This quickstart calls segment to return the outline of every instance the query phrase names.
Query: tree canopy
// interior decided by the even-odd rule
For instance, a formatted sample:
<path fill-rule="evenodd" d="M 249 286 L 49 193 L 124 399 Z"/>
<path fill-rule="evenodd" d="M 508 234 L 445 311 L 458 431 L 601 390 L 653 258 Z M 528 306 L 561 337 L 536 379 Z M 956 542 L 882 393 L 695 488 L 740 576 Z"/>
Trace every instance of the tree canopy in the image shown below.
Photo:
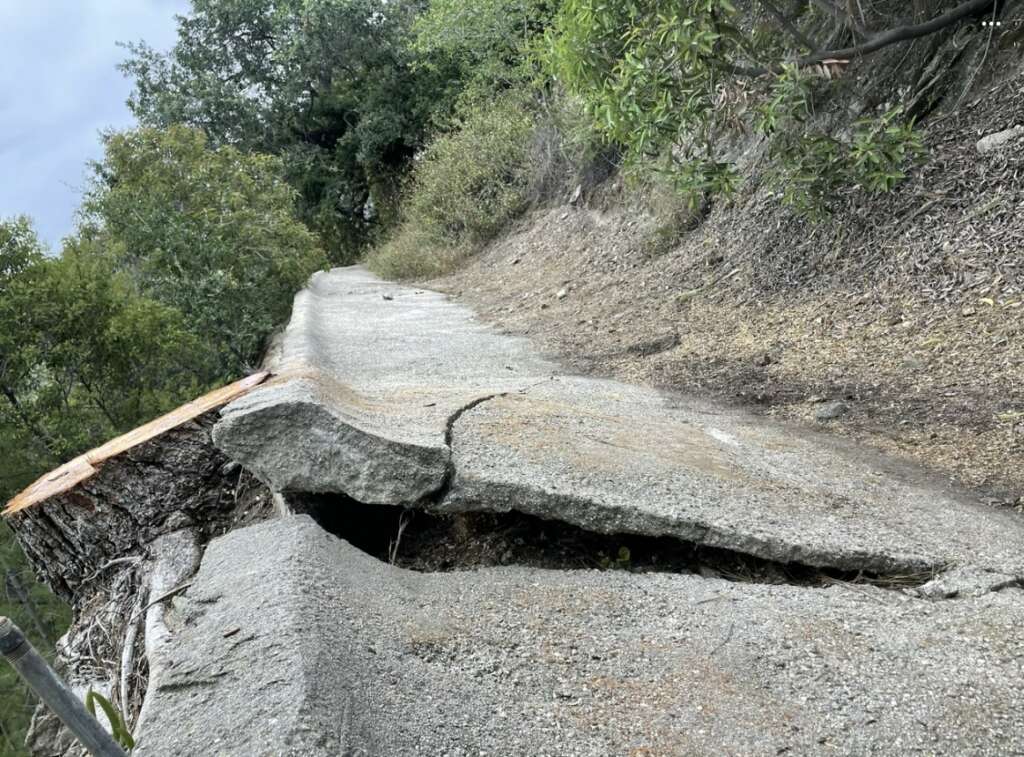
<path fill-rule="evenodd" d="M 141 294 L 182 314 L 191 332 L 208 345 L 215 357 L 215 375 L 224 379 L 238 374 L 258 358 L 262 340 L 271 329 L 287 317 L 293 297 L 311 273 L 327 264 L 317 238 L 294 217 L 295 192 L 285 180 L 281 159 L 257 153 L 244 153 L 230 145 L 210 147 L 204 134 L 181 125 L 162 130 L 147 128 L 107 136 L 106 159 L 96 167 L 96 181 L 85 199 L 82 238 L 101 250 L 117 269 L 128 273 Z"/>
<path fill-rule="evenodd" d="M 443 68 L 415 66 L 406 41 L 410 24 L 421 3 L 405 0 L 254 0 L 194 0 L 190 14 L 179 17 L 178 41 L 170 52 L 161 53 L 142 43 L 129 45 L 130 56 L 122 68 L 136 83 L 130 106 L 142 124 L 159 128 L 181 123 L 202 130 L 214 144 L 279 155 L 288 178 L 300 194 L 302 218 L 325 239 L 336 261 L 352 260 L 370 236 L 378 219 L 390 212 L 401 173 L 422 142 L 449 72 Z"/>

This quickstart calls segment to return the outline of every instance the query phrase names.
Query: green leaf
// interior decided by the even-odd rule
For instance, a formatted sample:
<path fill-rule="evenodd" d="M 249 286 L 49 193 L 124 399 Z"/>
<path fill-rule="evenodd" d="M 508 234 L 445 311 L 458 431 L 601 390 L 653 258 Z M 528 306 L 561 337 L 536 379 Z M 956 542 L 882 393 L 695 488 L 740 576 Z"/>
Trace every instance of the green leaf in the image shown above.
<path fill-rule="evenodd" d="M 111 728 L 114 739 L 125 749 L 132 749 L 136 743 L 127 727 L 120 711 L 107 699 L 97 692 L 90 688 L 85 699 L 85 704 L 88 711 L 96 718 L 96 712 L 95 705 L 98 703 L 106 716 Z"/>

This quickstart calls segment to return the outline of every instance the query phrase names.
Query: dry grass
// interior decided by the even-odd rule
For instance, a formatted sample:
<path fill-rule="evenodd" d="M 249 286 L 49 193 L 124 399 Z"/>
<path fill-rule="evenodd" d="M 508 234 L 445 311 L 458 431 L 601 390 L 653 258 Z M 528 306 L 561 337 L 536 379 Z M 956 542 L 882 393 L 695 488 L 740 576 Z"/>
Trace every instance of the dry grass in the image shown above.
<path fill-rule="evenodd" d="M 426 279 L 444 275 L 456 269 L 472 252 L 474 248 L 464 244 L 460 245 L 441 239 L 413 221 L 405 221 L 388 240 L 368 253 L 363 262 L 375 273 L 389 279 Z"/>

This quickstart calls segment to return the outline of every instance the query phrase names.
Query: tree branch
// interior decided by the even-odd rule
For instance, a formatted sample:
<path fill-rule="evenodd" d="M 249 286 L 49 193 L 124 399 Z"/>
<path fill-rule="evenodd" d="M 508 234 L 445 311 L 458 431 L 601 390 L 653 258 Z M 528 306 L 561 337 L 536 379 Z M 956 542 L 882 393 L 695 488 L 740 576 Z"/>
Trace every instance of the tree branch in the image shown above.
<path fill-rule="evenodd" d="M 820 51 L 812 53 L 797 60 L 797 65 L 803 67 L 829 60 L 846 60 L 864 57 L 893 44 L 908 41 L 933 34 L 985 9 L 992 5 L 995 0 L 970 0 L 949 11 L 921 24 L 899 26 L 873 36 L 861 44 L 846 48 Z M 720 67 L 737 75 L 750 76 L 758 76 L 770 73 L 779 73 L 782 69 L 780 65 L 768 67 L 750 67 L 728 63 Z"/>
<path fill-rule="evenodd" d="M 801 60 L 801 64 L 809 64 L 832 58 L 843 59 L 863 57 L 890 45 L 930 35 L 939 31 L 983 10 L 992 5 L 995 0 L 970 0 L 945 13 L 921 24 L 899 26 L 871 37 L 862 44 L 847 48 L 816 53 Z"/>

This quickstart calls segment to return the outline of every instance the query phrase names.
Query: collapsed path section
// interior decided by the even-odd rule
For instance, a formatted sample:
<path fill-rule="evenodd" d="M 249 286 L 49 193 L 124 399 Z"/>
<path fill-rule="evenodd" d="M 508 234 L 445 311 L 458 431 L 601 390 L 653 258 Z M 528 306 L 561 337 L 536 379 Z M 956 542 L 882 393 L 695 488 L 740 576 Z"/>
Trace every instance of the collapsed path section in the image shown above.
<path fill-rule="evenodd" d="M 226 407 L 214 434 L 217 444 L 235 459 L 260 474 L 281 492 L 344 493 L 361 502 L 384 504 L 413 504 L 437 492 L 444 485 L 450 460 L 447 438 L 451 421 L 484 396 L 522 390 L 552 374 L 557 368 L 534 354 L 525 340 L 502 337 L 438 293 L 386 284 L 358 267 L 317 274 L 295 300 L 292 317 L 267 366 L 276 376 L 260 390 Z"/>
<path fill-rule="evenodd" d="M 212 543 L 187 594 L 175 600 L 177 638 L 154 660 L 165 672 L 146 698 L 151 715 L 139 734 L 135 757 L 190 755 L 400 755 L 821 754 L 1004 754 L 1024 748 L 1024 717 L 1021 711 L 1024 607 L 1014 590 L 949 602 L 928 602 L 868 586 L 836 586 L 820 590 L 735 583 L 689 575 L 499 568 L 457 573 L 417 573 L 389 566 L 325 532 L 306 516 L 291 516 L 232 532 Z"/>
<path fill-rule="evenodd" d="M 768 559 L 850 571 L 928 576 L 954 567 L 970 579 L 968 589 L 982 591 L 1024 578 L 1024 521 L 1015 513 L 988 508 L 879 456 L 821 435 L 770 424 L 740 413 L 626 384 L 569 375 L 533 350 L 527 340 L 501 334 L 440 293 L 383 282 L 358 266 L 317 274 L 296 300 L 293 317 L 269 366 L 277 377 L 226 407 L 213 438 L 225 452 L 284 492 L 338 493 L 362 503 L 417 505 L 444 511 L 518 511 L 600 532 L 667 536 Z"/>

